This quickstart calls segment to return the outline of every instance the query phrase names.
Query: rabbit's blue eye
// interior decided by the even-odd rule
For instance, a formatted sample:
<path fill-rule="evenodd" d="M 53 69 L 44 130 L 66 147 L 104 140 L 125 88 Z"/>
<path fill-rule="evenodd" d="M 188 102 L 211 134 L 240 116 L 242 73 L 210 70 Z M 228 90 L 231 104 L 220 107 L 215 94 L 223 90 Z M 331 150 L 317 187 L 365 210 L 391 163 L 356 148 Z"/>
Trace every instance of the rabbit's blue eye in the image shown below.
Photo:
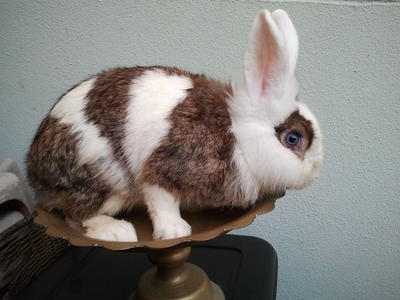
<path fill-rule="evenodd" d="M 298 145 L 299 144 L 301 140 L 301 136 L 298 133 L 294 132 L 290 132 L 286 135 L 285 140 L 286 144 L 290 147 L 294 147 Z"/>

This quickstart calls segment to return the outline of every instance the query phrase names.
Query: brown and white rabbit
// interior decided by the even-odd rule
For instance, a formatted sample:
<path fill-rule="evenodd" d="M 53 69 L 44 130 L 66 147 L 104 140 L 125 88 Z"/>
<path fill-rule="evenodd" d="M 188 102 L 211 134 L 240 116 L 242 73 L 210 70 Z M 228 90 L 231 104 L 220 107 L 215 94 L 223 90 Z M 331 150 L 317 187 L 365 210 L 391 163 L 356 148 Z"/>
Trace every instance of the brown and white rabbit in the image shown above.
<path fill-rule="evenodd" d="M 40 126 L 27 157 L 28 175 L 31 183 L 44 209 L 61 209 L 69 222 L 82 225 L 87 236 L 100 239 L 124 241 L 136 240 L 136 233 L 131 223 L 111 217 L 142 203 L 146 204 L 154 228 L 153 237 L 158 240 L 190 235 L 191 226 L 181 218 L 180 206 L 218 207 L 231 206 L 246 207 L 252 205 L 262 193 L 279 191 L 292 188 L 303 188 L 317 178 L 322 160 L 321 133 L 315 117 L 305 105 L 297 101 L 298 85 L 294 75 L 298 53 L 298 36 L 289 16 L 282 10 L 270 11 L 264 10 L 256 17 L 251 30 L 244 62 L 243 82 L 235 88 L 212 79 L 175 68 L 157 66 L 120 68 L 98 74 L 75 86 L 60 98 Z"/>

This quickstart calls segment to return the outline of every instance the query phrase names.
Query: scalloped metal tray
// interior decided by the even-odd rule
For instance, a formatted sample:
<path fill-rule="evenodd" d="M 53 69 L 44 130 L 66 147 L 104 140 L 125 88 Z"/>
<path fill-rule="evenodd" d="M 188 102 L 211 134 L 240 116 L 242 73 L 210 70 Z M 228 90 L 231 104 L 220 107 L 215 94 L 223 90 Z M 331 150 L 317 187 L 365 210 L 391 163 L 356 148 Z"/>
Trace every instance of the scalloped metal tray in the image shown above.
<path fill-rule="evenodd" d="M 125 250 L 135 248 L 140 248 L 163 249 L 176 246 L 180 247 L 191 246 L 200 242 L 212 239 L 222 234 L 231 230 L 241 228 L 250 225 L 258 215 L 268 213 L 274 209 L 276 200 L 284 195 L 284 192 L 277 195 L 266 195 L 262 199 L 258 200 L 254 206 L 248 209 L 228 208 L 210 209 L 194 212 L 183 212 L 182 216 L 192 227 L 192 235 L 186 237 L 164 240 L 152 240 L 152 227 L 151 222 L 147 214 L 144 210 L 138 210 L 122 216 L 126 220 L 134 224 L 138 237 L 138 242 L 118 242 L 94 239 L 84 236 L 68 226 L 63 217 L 44 211 L 38 205 L 35 209 L 37 213 L 34 222 L 45 227 L 48 235 L 55 237 L 67 239 L 72 245 L 81 246 L 100 246 L 112 250 Z"/>

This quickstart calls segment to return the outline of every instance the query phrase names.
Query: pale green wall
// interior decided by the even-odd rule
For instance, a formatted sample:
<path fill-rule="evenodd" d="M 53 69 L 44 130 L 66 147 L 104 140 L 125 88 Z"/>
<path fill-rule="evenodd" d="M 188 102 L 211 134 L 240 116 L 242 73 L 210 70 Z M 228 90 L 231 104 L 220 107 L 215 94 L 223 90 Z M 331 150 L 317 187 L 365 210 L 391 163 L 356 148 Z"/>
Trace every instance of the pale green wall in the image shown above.
<path fill-rule="evenodd" d="M 240 232 L 261 237 L 273 244 L 279 255 L 279 284 L 278 299 L 400 299 L 400 205 L 399 201 L 400 97 L 400 3 L 375 3 L 340 1 L 239 1 L 232 2 L 202 1 L 34 1 L 0 0 L 0 34 L 1 38 L 0 59 L 0 156 L 13 157 L 22 165 L 25 152 L 39 123 L 58 96 L 76 82 L 107 67 L 140 64 L 158 64 L 175 65 L 196 72 L 203 72 L 222 79 L 237 78 L 240 73 L 241 61 L 248 30 L 255 15 L 260 8 L 284 8 L 290 13 L 299 33 L 301 45 L 298 74 L 302 85 L 301 97 L 318 116 L 325 135 L 326 160 L 319 180 L 309 189 L 290 193 L 277 203 L 275 212 L 258 218 L 255 224 Z"/>

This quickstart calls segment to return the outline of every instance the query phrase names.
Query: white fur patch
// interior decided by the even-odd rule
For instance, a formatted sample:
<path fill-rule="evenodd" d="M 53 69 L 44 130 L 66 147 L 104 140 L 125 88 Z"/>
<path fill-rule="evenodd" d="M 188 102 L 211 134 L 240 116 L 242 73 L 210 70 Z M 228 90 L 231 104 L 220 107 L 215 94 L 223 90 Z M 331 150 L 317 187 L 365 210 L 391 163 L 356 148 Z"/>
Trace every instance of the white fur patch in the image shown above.
<path fill-rule="evenodd" d="M 307 162 L 311 165 L 311 169 L 310 173 L 311 173 L 308 179 L 309 182 L 313 181 L 319 174 L 319 171 L 322 163 L 323 157 L 322 135 L 320 127 L 318 122 L 316 118 L 306 105 L 303 103 L 299 103 L 299 112 L 303 117 L 311 122 L 314 133 L 314 137 L 313 142 L 310 148 L 306 151 L 304 159 Z"/>
<path fill-rule="evenodd" d="M 187 236 L 191 234 L 191 226 L 183 219 L 181 217 L 179 206 L 179 202 L 167 191 L 157 186 L 144 185 L 143 189 L 145 200 L 153 225 L 154 230 L 153 235 L 153 239 L 171 239 L 184 236 Z"/>
<path fill-rule="evenodd" d="M 87 230 L 85 235 L 89 237 L 102 240 L 113 241 L 127 241 L 132 242 L 137 241 L 137 237 L 135 229 L 131 223 L 124 220 L 118 220 L 112 217 L 104 215 L 98 215 L 93 217 L 82 222 L 82 225 L 85 226 Z"/>
<path fill-rule="evenodd" d="M 136 176 L 139 173 L 144 163 L 150 155 L 159 145 L 162 139 L 167 135 L 170 128 L 170 123 L 168 118 L 173 109 L 187 97 L 187 89 L 192 88 L 192 82 L 190 78 L 183 76 L 166 74 L 163 70 L 158 69 L 156 70 L 148 70 L 141 76 L 133 81 L 130 91 L 131 98 L 128 109 L 126 128 L 126 137 L 124 145 L 124 150 L 127 155 L 130 169 Z"/>
<path fill-rule="evenodd" d="M 116 194 L 114 194 L 105 200 L 100 208 L 97 213 L 103 215 L 101 214 L 105 214 L 107 215 L 112 216 L 120 212 L 124 207 L 126 199 L 120 195 Z"/>
<path fill-rule="evenodd" d="M 96 162 L 99 167 L 99 173 L 117 189 L 123 191 L 126 186 L 126 181 L 123 171 L 114 159 L 111 148 L 107 139 L 101 136 L 98 127 L 92 122 L 88 121 L 85 115 L 85 109 L 87 101 L 86 97 L 95 82 L 96 78 L 92 78 L 83 82 L 63 96 L 60 100 L 54 107 L 50 113 L 51 116 L 58 118 L 60 123 L 67 124 L 71 126 L 72 133 L 78 134 L 78 143 L 79 161 L 81 164 L 93 162 Z"/>
<path fill-rule="evenodd" d="M 97 127 L 93 124 L 87 121 L 84 111 L 86 104 L 86 97 L 96 79 L 96 77 L 83 82 L 63 96 L 60 100 L 54 107 L 51 112 L 51 116 L 57 117 L 61 123 L 71 125 L 73 133 L 78 133 L 80 137 L 79 149 L 80 155 L 80 161 L 84 163 L 96 160 L 102 157 L 104 152 L 108 150 L 108 144 L 106 139 L 100 136 L 100 133 Z"/>

